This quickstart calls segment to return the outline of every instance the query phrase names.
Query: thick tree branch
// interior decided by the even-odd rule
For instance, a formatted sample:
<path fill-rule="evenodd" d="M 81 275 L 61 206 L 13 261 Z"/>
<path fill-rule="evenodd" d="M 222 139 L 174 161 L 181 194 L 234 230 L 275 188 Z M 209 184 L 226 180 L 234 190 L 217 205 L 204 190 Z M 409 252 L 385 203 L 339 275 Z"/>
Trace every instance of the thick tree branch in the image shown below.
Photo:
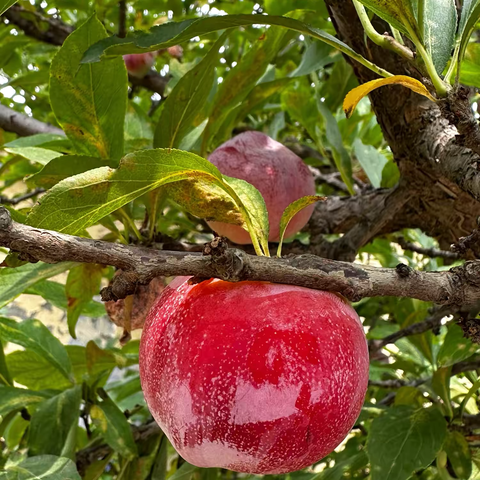
<path fill-rule="evenodd" d="M 159 251 L 142 247 L 128 246 L 72 236 L 36 228 L 13 222 L 7 209 L 0 207 L 0 245 L 22 254 L 24 258 L 52 263 L 71 261 L 86 263 L 96 263 L 114 266 L 124 271 L 102 292 L 103 300 L 114 300 L 134 293 L 136 285 L 147 283 L 153 278 L 159 276 L 191 275 L 201 279 L 218 278 L 229 281 L 253 280 L 296 285 L 309 288 L 337 292 L 354 302 L 366 297 L 385 296 L 408 297 L 448 305 L 468 305 L 480 301 L 480 262 L 473 261 L 449 271 L 437 272 L 419 272 L 407 268 L 388 269 L 334 261 L 311 255 L 301 255 L 296 257 L 278 258 L 255 257 L 237 249 L 228 249 L 223 242 L 212 242 L 208 256 L 196 253 Z"/>
<path fill-rule="evenodd" d="M 63 130 L 22 114 L 0 104 L 0 126 L 3 130 L 15 133 L 20 136 L 28 136 L 40 133 L 49 133 L 53 134 L 64 135 Z"/>

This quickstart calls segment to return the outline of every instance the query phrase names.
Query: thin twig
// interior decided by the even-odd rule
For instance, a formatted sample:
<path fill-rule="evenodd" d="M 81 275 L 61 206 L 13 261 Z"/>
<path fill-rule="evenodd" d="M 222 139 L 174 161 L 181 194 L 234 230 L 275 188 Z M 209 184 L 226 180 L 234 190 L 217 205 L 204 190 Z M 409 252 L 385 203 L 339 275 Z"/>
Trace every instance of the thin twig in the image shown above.
<path fill-rule="evenodd" d="M 396 243 L 402 247 L 402 249 L 414 252 L 426 256 L 433 258 L 443 258 L 456 260 L 462 257 L 458 253 L 450 251 L 446 251 L 435 248 L 425 248 L 417 245 L 413 243 L 409 242 L 403 237 L 397 237 L 395 240 Z"/>
<path fill-rule="evenodd" d="M 120 0 L 119 3 L 119 18 L 118 37 L 123 38 L 126 36 L 127 30 L 126 24 L 127 12 L 127 7 L 126 0 Z"/>
<path fill-rule="evenodd" d="M 36 189 L 21 196 L 20 196 L 13 198 L 9 198 L 0 195 L 0 204 L 7 205 L 16 205 L 23 201 L 34 197 L 40 194 L 45 192 L 45 189 L 41 188 Z"/>

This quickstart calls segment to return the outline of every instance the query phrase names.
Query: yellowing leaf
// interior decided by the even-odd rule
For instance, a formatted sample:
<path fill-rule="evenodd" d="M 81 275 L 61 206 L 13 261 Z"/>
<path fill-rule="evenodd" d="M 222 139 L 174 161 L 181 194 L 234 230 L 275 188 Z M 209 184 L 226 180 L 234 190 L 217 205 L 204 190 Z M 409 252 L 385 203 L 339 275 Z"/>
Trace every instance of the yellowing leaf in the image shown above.
<path fill-rule="evenodd" d="M 387 78 L 374 80 L 361 85 L 350 91 L 347 95 L 344 101 L 343 108 L 348 119 L 352 115 L 359 101 L 371 92 L 376 89 L 383 86 L 395 84 L 404 86 L 419 94 L 424 96 L 435 102 L 436 100 L 428 91 L 424 85 L 419 81 L 411 77 L 402 75 L 398 75 Z"/>
<path fill-rule="evenodd" d="M 306 196 L 299 199 L 290 204 L 285 210 L 281 218 L 280 223 L 280 240 L 277 252 L 277 256 L 281 258 L 281 253 L 283 244 L 284 236 L 289 223 L 296 214 L 304 208 L 310 205 L 319 201 L 325 201 L 327 197 L 318 196 L 315 195 L 311 196 Z"/>

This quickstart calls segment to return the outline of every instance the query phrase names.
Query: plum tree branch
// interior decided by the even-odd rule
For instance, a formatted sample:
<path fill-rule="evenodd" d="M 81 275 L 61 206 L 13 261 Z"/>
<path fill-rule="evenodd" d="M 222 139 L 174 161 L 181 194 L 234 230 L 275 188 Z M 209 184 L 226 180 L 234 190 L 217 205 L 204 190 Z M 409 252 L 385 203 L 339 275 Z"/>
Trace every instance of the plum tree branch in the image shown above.
<path fill-rule="evenodd" d="M 20 136 L 28 136 L 41 133 L 48 133 L 60 135 L 65 135 L 63 130 L 22 114 L 0 104 L 0 126 L 3 130 L 15 133 Z"/>
<path fill-rule="evenodd" d="M 445 305 L 469 305 L 480 301 L 480 261 L 466 262 L 463 266 L 440 272 L 428 272 L 414 271 L 405 265 L 389 269 L 329 260 L 312 255 L 291 256 L 283 258 L 256 257 L 241 250 L 226 247 L 226 243 L 217 239 L 209 245 L 208 255 L 191 252 L 160 251 L 143 247 L 122 245 L 68 235 L 36 228 L 13 221 L 7 209 L 0 206 L 0 245 L 20 254 L 23 259 L 53 263 L 69 261 L 110 265 L 120 269 L 124 272 L 115 278 L 111 285 L 102 291 L 102 299 L 115 300 L 133 294 L 137 285 L 147 283 L 157 276 L 191 275 L 199 279 L 216 278 L 234 282 L 248 280 L 288 284 L 340 293 L 353 302 L 363 298 L 379 296 L 409 297 Z"/>

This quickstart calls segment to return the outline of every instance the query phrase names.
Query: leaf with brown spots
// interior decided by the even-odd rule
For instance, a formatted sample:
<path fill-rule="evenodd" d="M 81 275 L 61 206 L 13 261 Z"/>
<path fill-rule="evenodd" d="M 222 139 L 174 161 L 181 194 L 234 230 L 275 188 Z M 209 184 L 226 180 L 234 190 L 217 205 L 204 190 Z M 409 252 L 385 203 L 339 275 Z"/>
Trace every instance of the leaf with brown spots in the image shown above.
<path fill-rule="evenodd" d="M 125 156 L 116 170 L 106 167 L 98 168 L 63 180 L 46 193 L 32 210 L 27 219 L 28 224 L 37 227 L 72 234 L 80 234 L 87 228 L 95 224 L 104 217 L 144 194 L 163 186 L 181 182 L 172 192 L 172 196 L 183 208 L 203 218 L 207 216 L 217 221 L 240 223 L 250 232 L 257 254 L 268 254 L 268 215 L 261 194 L 248 183 L 223 177 L 216 167 L 207 160 L 191 153 L 172 149 L 156 149 L 139 151 Z"/>
<path fill-rule="evenodd" d="M 111 59 L 94 65 L 81 65 L 80 62 L 85 51 L 96 42 L 107 37 L 105 29 L 97 17 L 93 16 L 69 36 L 52 61 L 50 82 L 51 104 L 58 121 L 73 144 L 78 154 L 119 160 L 124 152 L 124 124 L 127 102 L 127 72 L 122 58 Z"/>
<path fill-rule="evenodd" d="M 68 276 L 66 285 L 67 305 L 67 318 L 69 331 L 72 337 L 76 339 L 75 328 L 82 310 L 90 303 L 94 295 L 99 294 L 101 280 L 106 271 L 105 267 L 101 265 L 91 264 L 84 264 L 71 269 Z"/>

